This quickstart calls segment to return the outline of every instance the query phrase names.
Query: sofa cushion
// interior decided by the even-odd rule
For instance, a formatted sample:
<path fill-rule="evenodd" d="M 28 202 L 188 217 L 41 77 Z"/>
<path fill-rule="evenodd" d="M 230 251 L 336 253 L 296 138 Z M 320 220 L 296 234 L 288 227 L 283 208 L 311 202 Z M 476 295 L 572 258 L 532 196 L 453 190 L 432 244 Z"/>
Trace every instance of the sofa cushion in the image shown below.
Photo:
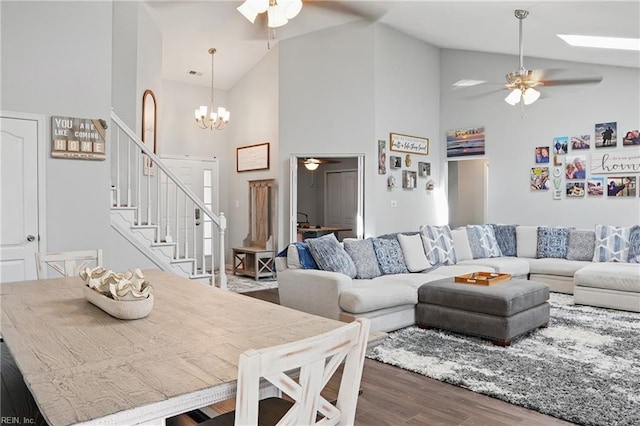
<path fill-rule="evenodd" d="M 560 276 L 569 277 L 573 277 L 576 271 L 593 263 L 590 261 L 572 261 L 564 259 L 548 258 L 542 258 L 540 259 L 528 259 L 531 274 L 538 274 Z"/>
<path fill-rule="evenodd" d="M 372 240 L 377 260 L 382 274 L 391 274 L 408 273 L 401 248 L 397 239 L 385 238 L 373 238 Z"/>
<path fill-rule="evenodd" d="M 569 228 L 557 227 L 538 227 L 537 232 L 537 258 L 566 258 L 568 242 Z"/>
<path fill-rule="evenodd" d="M 458 261 L 469 260 L 473 259 L 473 257 L 467 234 L 466 227 L 462 227 L 452 230 L 451 229 L 451 234 L 453 242 L 456 252 L 456 256 Z"/>
<path fill-rule="evenodd" d="M 537 258 L 537 226 L 526 226 L 519 225 L 516 227 L 516 231 L 517 257 Z"/>
<path fill-rule="evenodd" d="M 628 262 L 633 263 L 640 263 L 640 225 L 637 225 L 631 228 L 629 239 L 629 243 Z"/>
<path fill-rule="evenodd" d="M 592 263 L 576 271 L 574 278 L 574 282 L 576 286 L 589 287 L 629 292 L 636 293 L 640 293 L 640 264 L 630 263 L 618 263 L 614 264 L 605 262 L 599 263 Z"/>
<path fill-rule="evenodd" d="M 592 261 L 594 255 L 595 245 L 595 234 L 594 230 L 573 229 L 569 231 L 567 251 L 566 259 L 576 261 Z"/>
<path fill-rule="evenodd" d="M 354 262 L 356 269 L 356 278 L 363 279 L 373 278 L 381 275 L 382 274 L 380 270 L 375 252 L 373 247 L 373 243 L 371 238 L 364 239 L 346 238 L 343 241 L 345 250 Z"/>
<path fill-rule="evenodd" d="M 441 226 L 425 225 L 421 227 L 422 242 L 427 253 L 428 262 L 432 265 L 438 265 L 442 264 L 449 265 L 457 264 L 457 258 L 455 249 L 449 226 Z"/>
<path fill-rule="evenodd" d="M 470 246 L 472 253 L 474 259 L 481 258 L 498 257 L 503 256 L 496 240 L 492 225 L 467 225 L 466 228 Z"/>
<path fill-rule="evenodd" d="M 595 233 L 596 241 L 593 262 L 628 262 L 630 227 L 619 227 L 603 225 L 596 225 Z"/>
<path fill-rule="evenodd" d="M 508 225 L 492 224 L 496 240 L 503 256 L 516 256 L 517 252 L 517 246 L 516 225 Z"/>
<path fill-rule="evenodd" d="M 318 269 L 318 266 L 310 252 L 308 244 L 301 242 L 297 242 L 289 245 L 287 249 L 287 267 L 293 269 Z"/>
<path fill-rule="evenodd" d="M 528 260 L 522 259 L 515 257 L 498 257 L 496 258 L 491 258 L 477 259 L 459 262 L 459 264 L 490 267 L 495 272 L 511 274 L 514 277 L 525 277 L 529 272 L 529 264 Z"/>
<path fill-rule="evenodd" d="M 305 239 L 305 242 L 309 245 L 309 249 L 314 259 L 320 268 L 327 271 L 343 273 L 351 278 L 355 278 L 357 273 L 355 265 L 351 258 L 340 244 L 333 233 L 316 238 Z"/>
<path fill-rule="evenodd" d="M 417 292 L 415 288 L 398 283 L 394 283 L 376 282 L 376 280 L 362 280 L 364 285 L 343 290 L 340 294 L 339 305 L 342 310 L 353 314 L 357 314 L 402 305 L 415 305 L 417 302 Z"/>
<path fill-rule="evenodd" d="M 421 237 L 419 234 L 409 235 L 398 234 L 397 238 L 403 253 L 406 266 L 409 272 L 419 272 L 425 270 L 431 266 L 427 258 Z"/>

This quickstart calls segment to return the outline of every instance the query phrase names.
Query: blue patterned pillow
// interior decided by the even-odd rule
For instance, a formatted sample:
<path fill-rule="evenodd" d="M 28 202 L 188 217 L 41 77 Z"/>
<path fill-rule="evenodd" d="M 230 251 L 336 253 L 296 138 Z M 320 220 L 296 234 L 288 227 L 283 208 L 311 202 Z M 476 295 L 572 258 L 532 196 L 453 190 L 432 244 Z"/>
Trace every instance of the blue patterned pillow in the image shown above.
<path fill-rule="evenodd" d="M 365 279 L 374 278 L 383 274 L 380 270 L 375 252 L 373 246 L 372 238 L 362 239 L 345 238 L 343 241 L 345 250 L 354 262 L 357 271 L 356 278 Z"/>
<path fill-rule="evenodd" d="M 310 252 L 308 244 L 301 242 L 296 242 L 289 245 L 286 250 L 287 264 L 288 268 L 295 269 L 319 269 Z"/>
<path fill-rule="evenodd" d="M 453 265 L 457 263 L 457 257 L 452 238 L 451 231 L 448 225 L 443 226 L 423 225 L 421 229 L 423 243 L 425 248 L 428 260 L 431 265 Z"/>
<path fill-rule="evenodd" d="M 595 233 L 596 235 L 596 242 L 593 262 L 628 262 L 628 257 L 630 244 L 629 239 L 631 231 L 631 227 L 620 227 L 601 225 L 596 225 Z"/>
<path fill-rule="evenodd" d="M 407 273 L 409 272 L 406 266 L 400 245 L 397 239 L 373 238 L 372 241 L 377 260 L 381 271 L 383 275 L 392 274 Z"/>
<path fill-rule="evenodd" d="M 559 227 L 554 228 L 546 227 L 538 227 L 537 232 L 537 258 L 566 258 L 568 245 L 568 237 L 571 229 Z"/>
<path fill-rule="evenodd" d="M 317 238 L 306 239 L 305 242 L 309 245 L 309 249 L 315 261 L 321 269 L 328 271 L 343 273 L 351 278 L 355 278 L 357 273 L 356 268 L 352 260 L 338 241 L 333 233 Z"/>
<path fill-rule="evenodd" d="M 491 226 L 493 227 L 495 238 L 503 256 L 517 256 L 517 250 L 516 225 L 504 225 L 492 224 Z"/>
<path fill-rule="evenodd" d="M 637 226 L 632 227 L 630 233 L 629 239 L 629 243 L 628 262 L 631 263 L 640 263 L 640 225 L 635 225 Z"/>
<path fill-rule="evenodd" d="M 466 225 L 467 234 L 472 253 L 474 259 L 482 258 L 501 257 L 502 255 L 494 234 L 493 227 L 490 225 Z"/>

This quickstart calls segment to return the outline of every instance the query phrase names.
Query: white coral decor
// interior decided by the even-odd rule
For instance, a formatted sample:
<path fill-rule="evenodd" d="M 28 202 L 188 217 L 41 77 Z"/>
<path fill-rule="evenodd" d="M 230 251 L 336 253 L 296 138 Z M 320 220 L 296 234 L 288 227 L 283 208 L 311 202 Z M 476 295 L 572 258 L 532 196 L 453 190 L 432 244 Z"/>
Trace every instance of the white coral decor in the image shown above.
<path fill-rule="evenodd" d="M 90 288 L 112 299 L 121 301 L 124 300 L 143 300 L 149 297 L 151 289 L 150 284 L 144 280 L 144 276 L 141 270 L 137 268 L 132 272 L 128 270 L 123 273 L 117 273 L 99 266 L 93 269 L 88 268 L 80 272 L 80 276 Z"/>

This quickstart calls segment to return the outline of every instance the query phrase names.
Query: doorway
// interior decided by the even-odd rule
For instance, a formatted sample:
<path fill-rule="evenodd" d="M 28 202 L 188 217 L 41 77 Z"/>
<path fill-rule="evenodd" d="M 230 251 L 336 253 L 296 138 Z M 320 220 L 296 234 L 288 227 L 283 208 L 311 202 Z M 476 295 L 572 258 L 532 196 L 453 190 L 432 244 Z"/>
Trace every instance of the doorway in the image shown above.
<path fill-rule="evenodd" d="M 342 230 L 335 232 L 340 240 L 347 237 L 363 238 L 364 230 L 363 224 L 364 188 L 364 155 L 360 154 L 348 155 L 309 155 L 291 155 L 290 160 L 290 243 L 311 234 L 318 235 L 325 233 L 324 228 L 337 228 Z M 311 158 L 317 167 L 305 167 Z"/>
<path fill-rule="evenodd" d="M 448 190 L 449 224 L 452 229 L 470 224 L 486 224 L 488 217 L 488 160 L 485 158 L 475 159 L 453 160 L 448 161 Z"/>
<path fill-rule="evenodd" d="M 44 117 L 38 115 L 2 112 L 0 120 L 0 169 L 1 175 L 0 226 L 1 232 L 0 239 L 2 243 L 0 247 L 0 282 L 6 282 L 36 279 L 35 253 L 40 251 L 40 247 L 46 247 L 44 239 L 44 196 L 44 164 L 45 160 L 44 139 Z"/>

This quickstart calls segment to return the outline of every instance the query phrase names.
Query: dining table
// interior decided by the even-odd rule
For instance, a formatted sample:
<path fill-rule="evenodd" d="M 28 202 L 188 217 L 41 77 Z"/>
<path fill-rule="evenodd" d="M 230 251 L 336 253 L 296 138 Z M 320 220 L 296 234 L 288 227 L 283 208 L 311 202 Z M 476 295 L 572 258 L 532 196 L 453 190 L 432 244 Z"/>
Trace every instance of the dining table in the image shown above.
<path fill-rule="evenodd" d="M 76 424 L 164 424 L 165 419 L 235 397 L 239 355 L 246 350 L 273 346 L 306 338 L 339 328 L 345 323 L 309 314 L 198 282 L 163 271 L 152 269 L 143 271 L 154 297 L 153 307 L 148 317 L 132 320 L 117 319 L 88 302 L 83 293 L 85 282 L 79 277 L 0 283 L 0 332 L 43 416 L 50 425 L 57 426 Z"/>

